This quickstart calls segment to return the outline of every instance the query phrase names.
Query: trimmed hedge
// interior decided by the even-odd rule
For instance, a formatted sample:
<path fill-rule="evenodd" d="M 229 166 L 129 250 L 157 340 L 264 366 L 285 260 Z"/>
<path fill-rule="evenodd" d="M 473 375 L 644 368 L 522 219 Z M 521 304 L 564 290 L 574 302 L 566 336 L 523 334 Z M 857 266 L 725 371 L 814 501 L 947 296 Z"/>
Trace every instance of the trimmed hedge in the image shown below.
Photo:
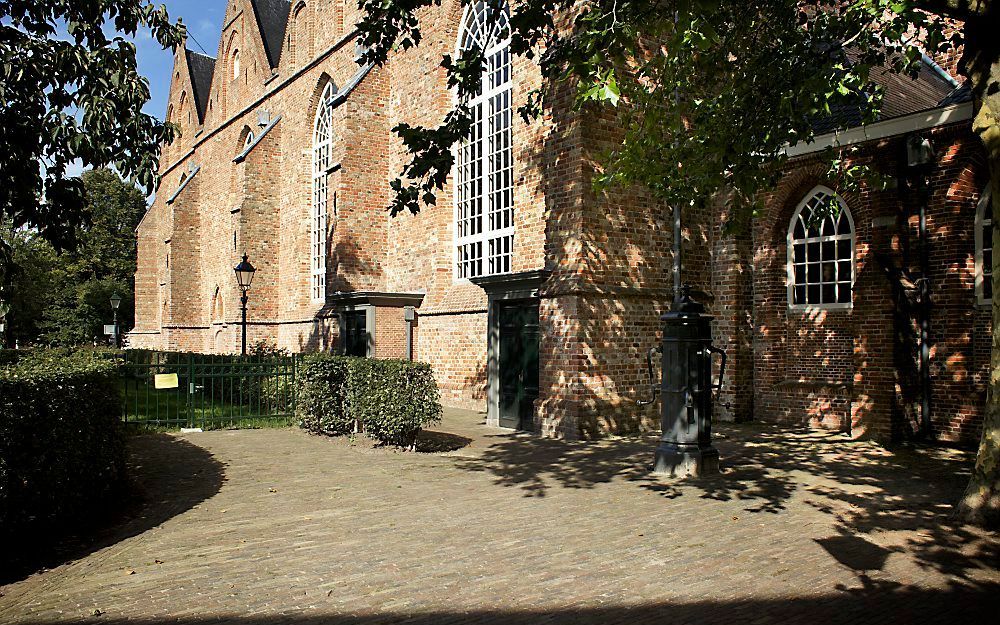
<path fill-rule="evenodd" d="M 0 348 L 0 367 L 12 365 L 17 363 L 19 359 L 19 350 Z"/>
<path fill-rule="evenodd" d="M 348 398 L 351 415 L 360 422 L 365 432 L 370 436 L 384 443 L 406 447 L 414 445 L 417 434 L 425 425 L 441 421 L 442 411 L 439 392 L 429 364 L 400 360 L 359 359 L 350 362 L 347 382 Z"/>
<path fill-rule="evenodd" d="M 349 416 L 346 408 L 348 365 L 349 358 L 320 353 L 303 356 L 296 374 L 297 395 L 296 400 L 296 411 L 301 427 L 315 433 L 331 435 L 340 435 L 350 433 L 354 428 L 354 419 Z"/>
<path fill-rule="evenodd" d="M 117 365 L 113 360 L 93 354 L 76 354 L 68 356 L 46 350 L 32 350 L 21 355 L 17 364 L 0 367 L 0 535 L 11 535 L 29 527 L 36 531 L 58 522 L 72 522 L 80 514 L 100 503 L 120 486 L 125 473 L 125 438 L 122 424 Z"/>
<path fill-rule="evenodd" d="M 400 360 L 384 360 L 316 354 L 304 358 L 297 381 L 298 389 L 297 409 L 301 426 L 313 432 L 336 435 L 352 432 L 356 422 L 366 434 L 383 443 L 405 447 L 412 447 L 419 431 L 429 424 L 440 421 L 442 413 L 439 392 L 429 364 Z"/>

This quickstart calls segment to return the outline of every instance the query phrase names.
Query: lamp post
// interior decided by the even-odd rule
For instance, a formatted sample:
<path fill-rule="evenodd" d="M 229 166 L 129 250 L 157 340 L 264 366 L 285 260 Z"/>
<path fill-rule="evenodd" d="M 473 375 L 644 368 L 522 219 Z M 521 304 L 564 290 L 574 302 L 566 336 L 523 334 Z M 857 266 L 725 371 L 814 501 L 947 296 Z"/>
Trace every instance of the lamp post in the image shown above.
<path fill-rule="evenodd" d="M 247 355 L 247 309 L 248 297 L 247 293 L 251 285 L 256 269 L 248 260 L 248 255 L 245 253 L 240 263 L 234 267 L 234 270 L 241 293 L 242 321 L 242 355 Z"/>
<path fill-rule="evenodd" d="M 122 297 L 118 293 L 114 293 L 110 298 L 110 301 L 113 311 L 114 340 L 116 349 L 120 349 L 121 345 L 120 338 L 120 334 L 117 316 L 118 309 L 122 301 Z"/>

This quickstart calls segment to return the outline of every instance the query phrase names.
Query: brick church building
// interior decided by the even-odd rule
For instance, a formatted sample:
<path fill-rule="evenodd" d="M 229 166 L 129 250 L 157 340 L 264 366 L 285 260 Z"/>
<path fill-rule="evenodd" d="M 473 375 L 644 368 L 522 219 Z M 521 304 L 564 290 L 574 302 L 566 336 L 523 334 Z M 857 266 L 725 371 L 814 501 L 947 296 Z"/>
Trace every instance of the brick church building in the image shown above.
<path fill-rule="evenodd" d="M 515 109 L 542 80 L 533 62 L 513 56 L 484 22 L 484 2 L 464 9 L 458 0 L 447 0 L 422 15 L 423 43 L 377 68 L 359 66 L 355 40 L 356 2 L 344 0 L 229 0 L 216 59 L 183 49 L 176 54 L 166 119 L 179 125 L 183 135 L 162 151 L 160 189 L 138 229 L 136 326 L 129 335 L 130 346 L 204 352 L 236 352 L 240 342 L 239 293 L 232 269 L 245 252 L 258 270 L 249 297 L 249 341 L 297 351 L 329 350 L 370 357 L 419 359 L 433 365 L 445 404 L 487 411 L 490 423 L 572 438 L 658 427 L 658 408 L 636 404 L 649 394 L 644 352 L 658 342 L 661 315 L 673 299 L 670 209 L 631 189 L 597 195 L 590 183 L 600 153 L 615 139 L 613 123 L 601 116 L 573 111 L 569 96 L 557 96 L 544 118 L 525 125 Z M 835 124 L 811 145 L 794 146 L 786 174 L 766 200 L 766 209 L 742 235 L 723 234 L 724 213 L 685 216 L 684 275 L 713 316 L 714 341 L 727 350 L 729 363 L 717 413 L 720 418 L 807 423 L 885 439 L 922 431 L 947 442 L 978 440 L 989 359 L 992 239 L 984 153 L 970 129 L 970 98 L 947 71 L 948 60 L 927 60 L 918 80 L 882 75 L 888 94 L 881 121 L 865 126 Z M 486 46 L 489 60 L 481 94 L 473 101 L 477 124 L 438 203 L 416 215 L 388 216 L 389 181 L 400 173 L 406 156 L 391 130 L 398 122 L 434 126 L 453 104 L 439 57 L 472 46 Z M 838 196 L 818 155 L 828 146 L 848 146 L 898 184 Z M 907 176 L 907 149 L 927 139 L 934 150 L 925 192 Z M 929 307 L 928 411 L 919 410 L 925 381 L 916 350 L 919 321 Z M 815 225 L 808 212 L 829 195 L 842 204 L 840 215 Z M 927 243 L 930 307 L 921 306 L 921 241 Z"/>

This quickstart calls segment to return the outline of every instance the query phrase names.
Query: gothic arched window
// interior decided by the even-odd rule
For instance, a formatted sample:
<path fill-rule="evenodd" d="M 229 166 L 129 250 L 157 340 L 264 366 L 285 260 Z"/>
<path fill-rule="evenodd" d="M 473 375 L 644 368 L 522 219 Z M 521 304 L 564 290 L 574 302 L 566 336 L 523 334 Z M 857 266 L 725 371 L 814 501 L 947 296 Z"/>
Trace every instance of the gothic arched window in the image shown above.
<path fill-rule="evenodd" d="M 459 54 L 476 49 L 484 52 L 484 68 L 479 92 L 464 102 L 471 110 L 473 126 L 469 136 L 457 147 L 455 210 L 456 277 L 460 279 L 511 272 L 514 243 L 513 169 L 512 146 L 512 69 L 508 31 L 509 6 L 503 2 L 498 14 L 491 16 L 491 12 L 498 10 L 481 0 L 467 6 L 460 30 L 458 42 Z"/>
<path fill-rule="evenodd" d="M 238 48 L 233 51 L 232 56 L 232 80 L 239 79 L 241 66 L 240 59 L 240 52 Z"/>
<path fill-rule="evenodd" d="M 855 230 L 852 216 L 845 202 L 829 188 L 818 186 L 810 192 L 798 206 L 791 219 L 788 232 L 788 296 L 789 306 L 795 308 L 815 307 L 828 308 L 849 308 L 852 304 L 852 289 L 854 281 Z M 836 202 L 839 208 L 833 211 L 828 210 L 827 205 L 832 201 Z"/>
<path fill-rule="evenodd" d="M 325 87 L 320 98 L 315 119 L 313 145 L 313 169 L 311 232 L 311 293 L 313 301 L 321 301 L 325 299 L 326 291 L 326 256 L 327 234 L 328 179 L 331 162 L 332 134 L 332 101 L 336 91 L 331 81 Z"/>
<path fill-rule="evenodd" d="M 991 199 L 991 188 L 989 183 L 982 193 L 977 206 L 975 243 L 976 243 L 975 272 L 977 300 L 983 305 L 992 301 L 992 280 L 993 258 L 992 242 L 993 235 Z"/>

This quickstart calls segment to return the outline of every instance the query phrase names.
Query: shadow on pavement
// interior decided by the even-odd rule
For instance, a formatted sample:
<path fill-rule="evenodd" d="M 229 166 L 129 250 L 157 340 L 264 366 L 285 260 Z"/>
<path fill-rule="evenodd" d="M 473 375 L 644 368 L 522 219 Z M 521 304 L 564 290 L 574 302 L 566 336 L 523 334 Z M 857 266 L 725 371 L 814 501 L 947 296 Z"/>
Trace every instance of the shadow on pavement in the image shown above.
<path fill-rule="evenodd" d="M 752 514 L 785 514 L 793 496 L 831 517 L 832 536 L 816 540 L 840 565 L 853 571 L 864 584 L 870 571 L 881 569 L 889 553 L 861 536 L 886 531 L 911 531 L 905 551 L 922 567 L 930 568 L 975 588 L 974 571 L 995 570 L 1000 562 L 1000 542 L 978 529 L 953 522 L 950 516 L 969 478 L 971 453 L 931 447 L 888 450 L 868 443 L 810 429 L 758 424 L 720 424 L 715 444 L 720 450 L 723 473 L 712 478 L 669 480 L 657 478 L 649 473 L 657 440 L 655 436 L 621 438 L 585 443 L 519 436 L 499 439 L 474 457 L 455 457 L 458 468 L 490 475 L 497 486 L 520 489 L 525 497 L 544 497 L 552 488 L 588 489 L 614 481 L 625 481 L 669 500 L 692 498 L 741 502 L 745 511 Z"/>
<path fill-rule="evenodd" d="M 958 587 L 941 590 L 885 590 L 880 588 L 862 589 L 856 592 L 805 598 L 751 599 L 741 601 L 710 601 L 686 603 L 592 608 L 566 608 L 533 610 L 528 606 L 515 610 L 504 609 L 442 612 L 421 611 L 416 608 L 409 612 L 381 612 L 369 615 L 344 615 L 322 612 L 322 606 L 315 606 L 316 613 L 308 615 L 264 615 L 253 617 L 213 616 L 209 617 L 165 617 L 161 619 L 119 619 L 110 614 L 89 620 L 107 625 L 152 625 L 167 622 L 178 625 L 230 624 L 235 625 L 382 625 L 393 624 L 424 625 L 467 624 L 490 625 L 659 625 L 686 623 L 729 625 L 739 623 L 801 623 L 835 625 L 865 622 L 940 624 L 994 623 L 1000 602 L 1000 585 L 976 590 Z M 42 625 L 52 621 L 39 620 L 30 622 Z"/>
<path fill-rule="evenodd" d="M 165 434 L 148 434 L 130 437 L 128 441 L 128 470 L 129 482 L 123 490 L 120 502 L 105 505 L 90 518 L 66 530 L 58 536 L 46 535 L 25 536 L 18 545 L 3 546 L 5 564 L 0 570 L 0 585 L 18 581 L 37 571 L 78 559 L 128 538 L 142 533 L 188 510 L 219 492 L 225 480 L 224 465 L 215 459 L 208 451 L 181 438 Z"/>

